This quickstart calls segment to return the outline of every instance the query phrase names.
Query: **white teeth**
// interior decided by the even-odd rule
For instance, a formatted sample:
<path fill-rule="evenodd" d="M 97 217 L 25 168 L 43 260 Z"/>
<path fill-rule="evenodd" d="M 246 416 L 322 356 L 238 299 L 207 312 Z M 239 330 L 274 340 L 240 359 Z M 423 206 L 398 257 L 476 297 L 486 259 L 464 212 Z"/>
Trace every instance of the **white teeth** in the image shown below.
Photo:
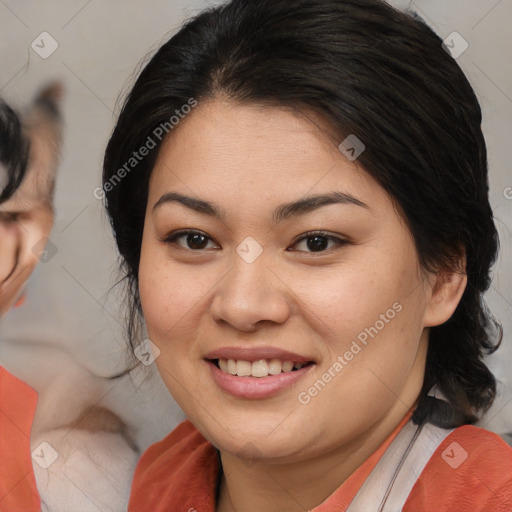
<path fill-rule="evenodd" d="M 285 361 L 282 368 L 283 370 L 283 372 L 288 372 L 292 371 L 294 364 L 292 361 Z"/>
<path fill-rule="evenodd" d="M 236 375 L 237 373 L 237 365 L 235 360 L 231 359 L 230 358 L 227 362 L 227 371 L 229 374 Z"/>
<path fill-rule="evenodd" d="M 238 376 L 250 376 L 252 371 L 252 366 L 251 362 L 238 360 L 236 363 L 236 372 Z"/>
<path fill-rule="evenodd" d="M 269 371 L 268 365 L 267 361 L 263 359 L 264 360 L 254 361 L 252 365 L 251 373 L 253 377 L 265 377 L 268 375 Z"/>
<path fill-rule="evenodd" d="M 283 372 L 286 373 L 291 372 L 294 368 L 298 370 L 304 366 L 304 363 L 295 363 L 292 361 L 283 361 L 276 359 L 267 360 L 263 359 L 252 362 L 243 360 L 225 359 L 219 359 L 218 362 L 219 368 L 224 372 L 234 375 L 241 376 L 264 377 L 271 375 L 277 375 Z"/>
<path fill-rule="evenodd" d="M 281 360 L 277 359 L 271 359 L 269 363 L 269 374 L 273 375 L 280 374 L 282 369 L 282 364 Z"/>

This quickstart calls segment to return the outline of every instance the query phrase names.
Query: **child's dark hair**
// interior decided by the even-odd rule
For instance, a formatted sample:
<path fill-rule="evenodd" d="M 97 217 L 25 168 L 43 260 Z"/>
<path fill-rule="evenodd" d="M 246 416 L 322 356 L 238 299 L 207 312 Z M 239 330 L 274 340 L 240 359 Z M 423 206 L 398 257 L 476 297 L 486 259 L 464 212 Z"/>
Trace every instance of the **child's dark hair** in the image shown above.
<path fill-rule="evenodd" d="M 487 309 L 483 295 L 490 285 L 490 272 L 500 245 L 489 202 L 486 147 L 481 128 L 481 109 L 473 90 L 459 66 L 442 45 L 442 40 L 413 12 L 403 13 L 379 0 L 235 0 L 202 13 L 190 21 L 160 49 L 145 66 L 125 102 L 105 153 L 103 176 L 106 204 L 122 260 L 130 294 L 129 337 L 133 348 L 142 314 L 138 292 L 138 271 L 149 178 L 161 144 L 122 179 L 113 184 L 115 175 L 155 130 L 193 97 L 198 101 L 222 96 L 237 102 L 282 106 L 317 113 L 336 130 L 340 142 L 353 133 L 367 146 L 357 161 L 390 195 L 411 231 L 423 269 L 455 268 L 457 259 L 465 250 L 468 283 L 458 307 L 450 319 L 442 325 L 431 328 L 425 378 L 413 420 L 431 422 L 441 426 L 455 426 L 474 422 L 491 406 L 496 394 L 496 380 L 483 361 L 483 356 L 495 350 L 501 342 L 502 328 Z M 448 408 L 426 394 L 436 384 L 452 405 Z"/>
<path fill-rule="evenodd" d="M 23 134 L 20 119 L 18 115 L 5 101 L 0 98 L 0 172 L 1 174 L 0 203 L 4 202 L 12 196 L 22 182 L 26 172 L 28 162 L 29 148 L 29 143 L 27 138 Z"/>

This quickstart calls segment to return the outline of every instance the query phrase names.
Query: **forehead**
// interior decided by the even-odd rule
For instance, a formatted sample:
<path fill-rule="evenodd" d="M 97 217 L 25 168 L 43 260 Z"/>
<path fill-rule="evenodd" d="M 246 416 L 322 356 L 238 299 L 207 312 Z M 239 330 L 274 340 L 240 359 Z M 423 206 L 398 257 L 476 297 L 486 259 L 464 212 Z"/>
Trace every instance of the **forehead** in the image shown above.
<path fill-rule="evenodd" d="M 156 202 L 162 193 L 172 190 L 202 197 L 230 198 L 246 204 L 267 198 L 279 200 L 290 199 L 312 194 L 339 191 L 356 196 L 385 195 L 383 190 L 367 172 L 355 161 L 349 161 L 338 148 L 340 141 L 333 130 L 312 113 L 253 104 L 243 104 L 219 100 L 208 100 L 200 103 L 195 110 L 184 118 L 166 139 L 162 146 L 150 180 L 150 202 Z"/>

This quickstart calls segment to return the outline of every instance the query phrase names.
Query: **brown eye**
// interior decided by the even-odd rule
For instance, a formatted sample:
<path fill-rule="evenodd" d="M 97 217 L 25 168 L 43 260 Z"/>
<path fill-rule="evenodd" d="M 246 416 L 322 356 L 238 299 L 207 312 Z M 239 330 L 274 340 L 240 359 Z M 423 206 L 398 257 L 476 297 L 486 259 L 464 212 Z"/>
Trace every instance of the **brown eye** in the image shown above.
<path fill-rule="evenodd" d="M 182 232 L 175 233 L 167 237 L 164 241 L 165 243 L 172 244 L 176 245 L 182 248 L 189 249 L 194 251 L 205 250 L 207 243 L 211 239 L 206 235 L 196 231 L 180 231 Z M 176 241 L 181 239 L 185 239 L 185 245 Z"/>
<path fill-rule="evenodd" d="M 294 244 L 295 245 L 305 241 L 306 252 L 326 252 L 336 247 L 348 244 L 348 241 L 327 234 L 323 232 L 309 232 L 297 240 Z M 334 247 L 327 247 L 330 242 L 334 243 Z"/>
<path fill-rule="evenodd" d="M 326 250 L 330 240 L 327 237 L 315 235 L 316 236 L 307 237 L 306 240 L 307 241 L 306 245 L 308 249 L 314 252 Z"/>
<path fill-rule="evenodd" d="M 205 247 L 206 237 L 200 234 L 189 234 L 187 235 L 186 236 L 186 240 L 189 247 L 193 249 L 204 249 Z"/>

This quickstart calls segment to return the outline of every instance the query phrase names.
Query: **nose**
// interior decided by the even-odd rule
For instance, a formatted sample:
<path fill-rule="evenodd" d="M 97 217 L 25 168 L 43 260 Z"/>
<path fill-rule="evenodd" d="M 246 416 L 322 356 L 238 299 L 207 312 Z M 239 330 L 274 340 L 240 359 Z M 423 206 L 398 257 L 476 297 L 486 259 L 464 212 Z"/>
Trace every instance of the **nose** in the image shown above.
<path fill-rule="evenodd" d="M 220 324 L 228 324 L 239 331 L 248 332 L 253 332 L 267 324 L 282 324 L 289 318 L 291 309 L 290 305 L 293 295 L 276 267 L 264 251 L 256 260 L 249 263 L 236 253 L 234 254 L 232 267 L 219 282 L 215 290 L 215 295 L 210 309 L 213 320 Z"/>

